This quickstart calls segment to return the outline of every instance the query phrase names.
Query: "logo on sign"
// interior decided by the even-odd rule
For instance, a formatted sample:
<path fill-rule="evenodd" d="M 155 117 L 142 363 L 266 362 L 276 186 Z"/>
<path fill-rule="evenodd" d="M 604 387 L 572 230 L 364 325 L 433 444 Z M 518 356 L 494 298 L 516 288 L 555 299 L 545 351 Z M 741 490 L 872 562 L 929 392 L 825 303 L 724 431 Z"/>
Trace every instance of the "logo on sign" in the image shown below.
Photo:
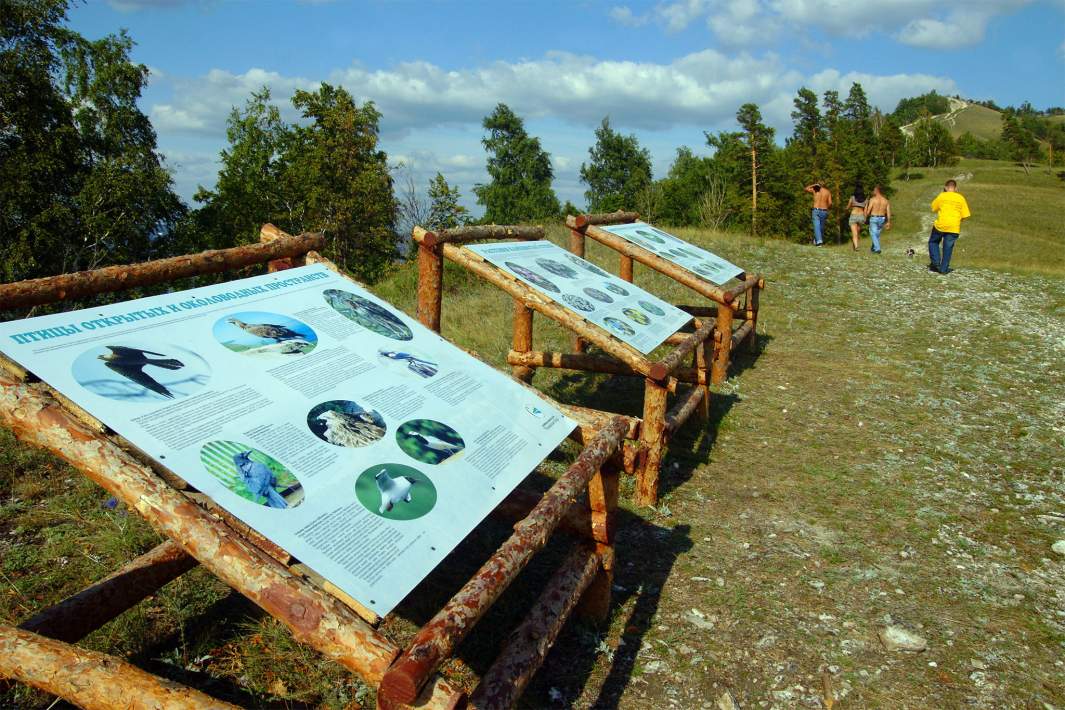
<path fill-rule="evenodd" d="M 538 407 L 531 405 L 527 405 L 525 408 L 528 413 L 536 417 L 543 417 L 544 411 Z"/>

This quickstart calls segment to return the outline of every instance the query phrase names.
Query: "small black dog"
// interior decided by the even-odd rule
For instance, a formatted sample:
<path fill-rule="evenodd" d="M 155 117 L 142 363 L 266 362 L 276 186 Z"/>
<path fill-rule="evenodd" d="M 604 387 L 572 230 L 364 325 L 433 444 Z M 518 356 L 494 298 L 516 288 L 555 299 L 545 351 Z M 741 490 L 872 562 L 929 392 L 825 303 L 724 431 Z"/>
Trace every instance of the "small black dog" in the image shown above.
<path fill-rule="evenodd" d="M 916 252 L 913 248 L 908 248 L 906 251 L 906 255 L 911 258 L 913 258 L 914 257 Z"/>

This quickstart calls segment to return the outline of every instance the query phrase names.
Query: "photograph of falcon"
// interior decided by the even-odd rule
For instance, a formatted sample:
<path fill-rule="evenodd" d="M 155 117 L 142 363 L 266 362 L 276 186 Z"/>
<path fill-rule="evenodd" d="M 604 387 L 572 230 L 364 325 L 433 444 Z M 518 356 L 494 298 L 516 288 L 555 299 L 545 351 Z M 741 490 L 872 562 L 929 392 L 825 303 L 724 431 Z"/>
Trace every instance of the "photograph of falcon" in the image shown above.
<path fill-rule="evenodd" d="M 106 367 L 129 381 L 169 399 L 174 397 L 173 393 L 146 371 L 146 367 L 154 367 L 172 371 L 184 368 L 184 362 L 156 352 L 129 347 L 106 345 L 110 353 L 99 355 L 98 359 L 103 361 Z M 148 357 L 150 354 L 156 358 Z"/>
<path fill-rule="evenodd" d="M 288 508 L 286 500 L 273 488 L 277 485 L 277 478 L 273 471 L 266 465 L 250 458 L 252 450 L 247 450 L 233 455 L 233 462 L 240 477 L 249 493 L 255 496 L 264 498 L 266 505 L 272 508 Z"/>
<path fill-rule="evenodd" d="M 343 400 L 337 400 L 320 404 L 310 410 L 307 419 L 307 423 L 312 432 L 321 439 L 333 445 L 347 447 L 362 447 L 374 443 L 383 437 L 386 432 L 385 422 L 376 411 L 364 409 L 354 402 Z"/>
<path fill-rule="evenodd" d="M 262 311 L 243 311 L 227 314 L 216 321 L 213 327 L 213 335 L 218 342 L 229 350 L 246 356 L 269 359 L 281 356 L 298 356 L 311 352 L 318 345 L 318 336 L 310 326 L 292 317 L 278 313 Z"/>

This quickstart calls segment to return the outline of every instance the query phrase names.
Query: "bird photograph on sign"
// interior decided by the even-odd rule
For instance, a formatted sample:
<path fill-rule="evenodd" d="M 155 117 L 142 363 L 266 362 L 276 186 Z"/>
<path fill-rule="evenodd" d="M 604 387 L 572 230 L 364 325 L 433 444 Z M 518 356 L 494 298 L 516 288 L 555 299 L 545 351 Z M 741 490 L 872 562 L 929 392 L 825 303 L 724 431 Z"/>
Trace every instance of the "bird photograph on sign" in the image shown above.
<path fill-rule="evenodd" d="M 304 500 L 304 489 L 298 479 L 282 464 L 266 453 L 238 442 L 228 441 L 211 441 L 201 448 L 200 459 L 205 469 L 236 495 L 265 507 L 276 509 L 286 509 L 298 506 Z"/>
<path fill-rule="evenodd" d="M 406 341 L 414 338 L 410 328 L 391 311 L 367 299 L 339 289 L 329 289 L 322 294 L 328 304 L 341 315 L 379 335 L 392 339 Z"/>
<path fill-rule="evenodd" d="M 403 350 L 395 350 L 381 347 L 378 351 L 378 360 L 393 372 L 415 376 L 419 378 L 430 378 L 437 374 L 439 367 L 437 363 L 418 356 L 417 354 Z"/>
<path fill-rule="evenodd" d="M 318 344 L 317 334 L 307 325 L 293 318 L 276 313 L 262 312 L 238 312 L 224 316 L 216 321 L 213 327 L 213 335 L 218 342 L 231 351 L 250 356 L 289 356 L 310 353 Z"/>
<path fill-rule="evenodd" d="M 459 458 L 465 448 L 465 443 L 461 436 L 451 427 L 440 422 L 428 419 L 416 419 L 405 422 L 396 430 L 396 442 L 404 453 L 421 462 L 435 465 Z"/>
<path fill-rule="evenodd" d="M 117 401 L 161 402 L 182 398 L 199 390 L 210 381 L 211 371 L 209 363 L 197 353 L 179 346 L 141 343 L 117 343 L 96 346 L 78 356 L 72 364 L 72 375 L 81 386 L 92 393 Z"/>
<path fill-rule="evenodd" d="M 369 467 L 359 475 L 356 481 L 356 497 L 363 506 L 373 514 L 392 520 L 412 520 L 424 516 L 435 507 L 437 500 L 437 490 L 428 476 L 412 467 L 394 463 L 384 463 Z"/>
<path fill-rule="evenodd" d="M 383 437 L 387 428 L 382 416 L 376 411 L 364 408 L 350 400 L 334 400 L 319 404 L 312 408 L 307 416 L 307 424 L 313 434 L 324 441 L 337 446 L 356 448 L 374 443 Z"/>

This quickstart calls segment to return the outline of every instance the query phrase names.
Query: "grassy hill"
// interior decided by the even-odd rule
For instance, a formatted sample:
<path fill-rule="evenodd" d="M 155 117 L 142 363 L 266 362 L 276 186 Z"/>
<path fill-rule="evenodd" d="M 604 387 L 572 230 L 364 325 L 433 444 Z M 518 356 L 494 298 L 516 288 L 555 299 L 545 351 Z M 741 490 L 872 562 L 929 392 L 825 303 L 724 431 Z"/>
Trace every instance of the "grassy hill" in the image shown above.
<path fill-rule="evenodd" d="M 972 133 L 975 137 L 985 140 L 991 140 L 998 139 L 1001 134 L 1001 112 L 979 105 L 951 98 L 951 110 L 944 114 L 940 114 L 933 117 L 936 121 L 945 124 L 953 137 L 957 138 L 967 132 Z M 905 132 L 910 133 L 914 124 L 910 123 L 901 129 Z"/>
<path fill-rule="evenodd" d="M 844 246 L 824 248 L 684 229 L 683 236 L 768 277 L 759 327 L 762 353 L 738 358 L 728 380 L 715 394 L 710 427 L 687 426 L 672 444 L 663 468 L 663 500 L 656 511 L 626 508 L 620 533 L 614 608 L 609 628 L 568 627 L 523 701 L 523 707 L 709 707 L 728 689 L 742 707 L 825 707 L 828 692 L 845 708 L 1065 708 L 1062 676 L 1064 563 L 1049 547 L 1065 535 L 1065 408 L 1065 191 L 1060 180 L 1000 163 L 965 161 L 896 187 L 896 222 L 879 257 Z M 245 705 L 261 705 L 268 693 L 317 707 L 372 706 L 372 694 L 335 665 L 293 643 L 284 629 L 197 569 L 89 638 L 89 646 L 131 655 L 154 670 Z M 0 622 L 15 623 L 151 546 L 155 538 L 135 515 L 103 505 L 108 495 L 62 464 L 0 434 Z M 511 303 L 496 290 L 450 267 L 445 276 L 444 334 L 500 365 L 509 346 Z M 956 175 L 975 213 L 957 246 L 954 274 L 944 277 L 925 270 L 926 206 L 948 176 Z M 636 412 L 641 385 L 629 380 L 550 371 L 537 374 L 535 386 L 564 401 Z M 469 684 L 501 641 L 495 616 L 481 625 L 446 672 Z M 885 651 L 876 634 L 889 622 L 925 637 L 929 649 L 919 655 Z M 404 266 L 374 290 L 413 313 L 415 269 Z M 636 282 L 673 301 L 694 302 L 678 285 L 637 266 Z M 20 688 L 0 688 L 0 705 L 45 708 L 51 700 Z M 565 347 L 567 334 L 537 318 L 537 345 Z M 616 270 L 616 256 L 593 244 L 589 256 L 605 268 Z M 534 568 L 514 586 L 535 591 L 545 578 Z M 507 595 L 504 605 L 520 612 L 526 598 Z M 427 609 L 405 609 L 416 620 Z"/>

